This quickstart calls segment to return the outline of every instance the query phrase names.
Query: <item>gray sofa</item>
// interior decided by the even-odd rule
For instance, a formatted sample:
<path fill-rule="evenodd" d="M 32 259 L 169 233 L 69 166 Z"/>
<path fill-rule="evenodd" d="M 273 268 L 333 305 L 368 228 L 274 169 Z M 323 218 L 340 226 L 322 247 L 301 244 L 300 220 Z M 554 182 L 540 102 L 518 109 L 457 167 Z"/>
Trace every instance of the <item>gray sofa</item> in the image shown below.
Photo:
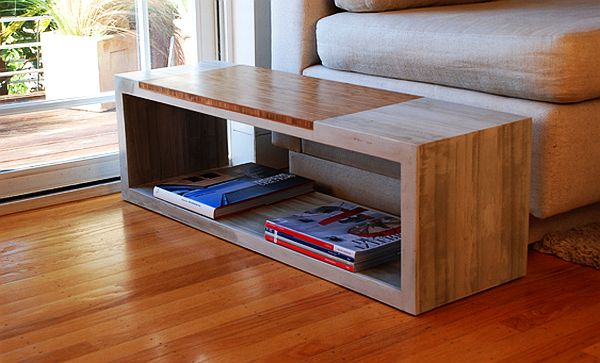
<path fill-rule="evenodd" d="M 327 79 L 409 93 L 493 110 L 529 116 L 533 119 L 533 139 L 531 201 L 532 226 L 542 225 L 541 230 L 532 232 L 531 240 L 539 239 L 542 232 L 600 219 L 600 78 L 600 0 L 500 0 L 483 3 L 411 9 L 376 13 L 349 13 L 336 8 L 333 0 L 272 0 L 272 68 Z M 382 161 L 370 160 L 338 150 L 332 150 L 280 135 L 273 135 L 273 144 L 291 149 L 291 168 L 307 170 L 332 166 L 319 160 L 340 162 L 350 167 L 341 173 L 370 173 L 355 177 L 363 181 L 373 177 L 377 185 L 389 184 L 395 169 Z M 359 186 L 349 193 L 362 194 Z"/>

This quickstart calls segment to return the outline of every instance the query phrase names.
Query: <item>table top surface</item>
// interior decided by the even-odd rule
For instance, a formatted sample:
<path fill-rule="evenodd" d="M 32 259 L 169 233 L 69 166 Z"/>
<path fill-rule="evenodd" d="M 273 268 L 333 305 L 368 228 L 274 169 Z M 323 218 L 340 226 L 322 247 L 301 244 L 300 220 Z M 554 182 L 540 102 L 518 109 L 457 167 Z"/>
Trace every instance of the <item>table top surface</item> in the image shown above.
<path fill-rule="evenodd" d="M 140 89 L 166 96 L 281 123 L 313 131 L 330 128 L 366 134 L 412 145 L 419 145 L 521 121 L 527 121 L 527 117 L 504 113 L 401 93 L 303 76 L 295 74 L 255 67 L 228 64 L 221 62 L 205 62 L 190 66 L 182 66 L 125 74 L 120 76 L 135 81 Z"/>

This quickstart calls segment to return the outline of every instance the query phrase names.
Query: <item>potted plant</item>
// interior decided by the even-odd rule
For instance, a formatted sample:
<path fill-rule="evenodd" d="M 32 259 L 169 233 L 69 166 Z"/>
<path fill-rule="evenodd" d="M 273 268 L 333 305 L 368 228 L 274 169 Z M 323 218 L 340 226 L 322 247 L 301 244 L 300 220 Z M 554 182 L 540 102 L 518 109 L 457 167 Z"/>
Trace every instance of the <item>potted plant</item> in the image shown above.
<path fill-rule="evenodd" d="M 43 82 L 47 99 L 61 99 L 96 94 L 114 89 L 113 74 L 138 69 L 137 43 L 134 18 L 134 0 L 16 0 L 8 6 L 0 4 L 0 14 L 23 17 L 40 16 L 49 16 L 36 24 L 36 32 L 41 32 L 41 55 L 44 72 Z M 183 64 L 182 39 L 175 23 L 181 9 L 186 7 L 184 0 L 149 0 L 149 10 L 152 56 L 152 67 L 162 67 L 168 65 L 169 51 L 174 51 L 176 64 Z M 1 31 L 2 39 L 22 31 L 26 22 L 15 21 Z M 6 58 L 5 51 L 0 57 L 0 67 Z M 174 34 L 175 45 L 171 50 L 171 38 Z M 0 86 L 0 91 L 7 87 L 1 88 L 8 82 L 2 82 Z M 25 57 L 16 56 L 19 60 Z"/>

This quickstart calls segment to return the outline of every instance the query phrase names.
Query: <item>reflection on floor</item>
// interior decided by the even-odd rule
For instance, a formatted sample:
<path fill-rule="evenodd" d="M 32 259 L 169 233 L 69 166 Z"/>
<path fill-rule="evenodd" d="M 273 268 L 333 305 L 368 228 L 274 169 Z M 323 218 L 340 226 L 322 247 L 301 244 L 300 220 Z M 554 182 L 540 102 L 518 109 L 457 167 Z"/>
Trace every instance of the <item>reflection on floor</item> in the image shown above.
<path fill-rule="evenodd" d="M 600 362 L 600 273 L 594 269 L 573 264 L 535 252 L 528 254 L 528 276 L 415 317 L 323 280 L 120 200 L 119 194 L 0 217 L 0 362 L 42 362 L 75 360 L 79 362 L 248 362 L 338 362 Z"/>
<path fill-rule="evenodd" d="M 0 117 L 0 171 L 11 170 L 89 157 L 118 151 L 118 141 L 115 111 L 96 112 L 74 109 L 56 110 Z"/>

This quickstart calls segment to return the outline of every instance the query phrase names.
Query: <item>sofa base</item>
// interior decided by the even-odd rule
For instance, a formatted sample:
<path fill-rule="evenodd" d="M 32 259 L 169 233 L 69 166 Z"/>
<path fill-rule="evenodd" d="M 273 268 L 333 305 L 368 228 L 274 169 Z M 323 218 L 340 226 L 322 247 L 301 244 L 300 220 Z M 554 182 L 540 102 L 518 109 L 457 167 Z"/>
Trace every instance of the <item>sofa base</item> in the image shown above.
<path fill-rule="evenodd" d="M 564 231 L 595 222 L 600 222 L 600 203 L 596 203 L 591 205 L 575 209 L 571 211 L 567 212 L 544 219 L 540 219 L 530 215 L 529 230 L 529 243 L 533 243 L 542 239 L 545 234 L 552 232 Z"/>

